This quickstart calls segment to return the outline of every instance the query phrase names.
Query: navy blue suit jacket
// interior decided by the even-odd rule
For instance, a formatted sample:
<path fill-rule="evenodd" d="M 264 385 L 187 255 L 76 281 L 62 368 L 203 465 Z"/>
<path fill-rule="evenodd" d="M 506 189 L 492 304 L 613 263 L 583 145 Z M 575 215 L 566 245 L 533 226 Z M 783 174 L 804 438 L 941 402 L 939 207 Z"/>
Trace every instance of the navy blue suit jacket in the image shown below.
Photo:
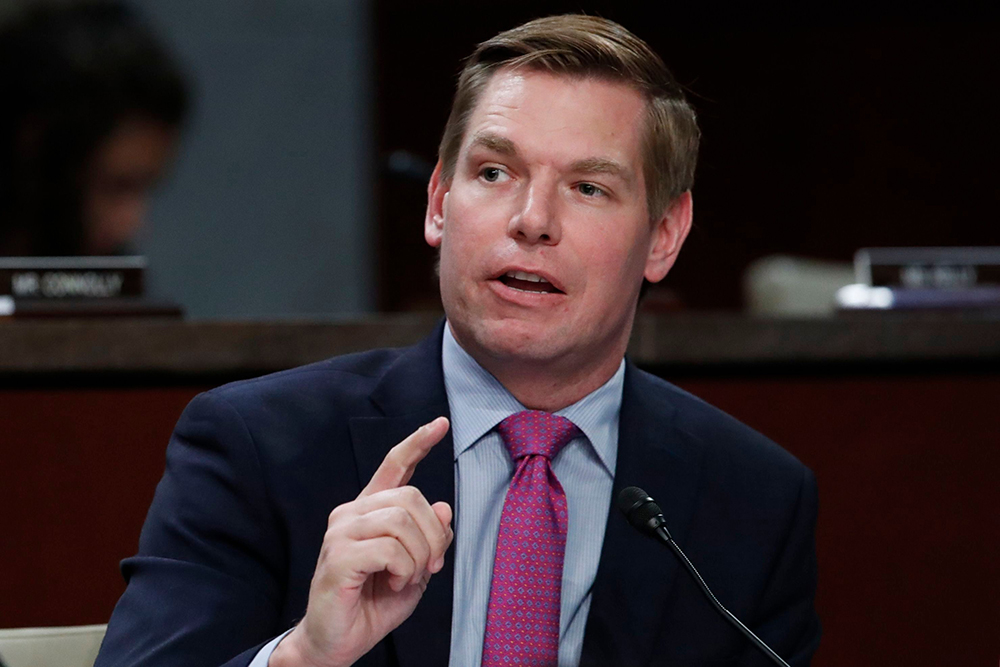
<path fill-rule="evenodd" d="M 138 555 L 122 562 L 127 588 L 113 614 L 96 666 L 246 666 L 263 643 L 293 625 L 304 614 L 312 575 L 331 509 L 355 498 L 391 447 L 432 418 L 449 414 L 441 364 L 441 328 L 413 349 L 372 350 L 218 388 L 195 398 L 182 415 L 167 450 L 166 468 L 142 531 Z M 820 639 L 813 603 L 816 580 L 814 529 L 817 505 L 814 477 L 801 463 L 766 438 L 687 393 L 628 364 L 625 376 L 615 488 L 639 485 L 660 503 L 671 531 L 723 603 L 793 665 L 807 665 Z M 665 547 L 633 530 L 613 506 L 610 510 L 583 646 L 582 665 L 765 665 L 763 659 L 717 615 Z M 356 664 L 443 667 L 448 663 L 452 606 L 453 553 L 447 555 L 445 568 L 433 577 L 414 614 Z M 431 501 L 454 501 L 453 450 L 449 435 L 419 466 L 411 482 Z"/>

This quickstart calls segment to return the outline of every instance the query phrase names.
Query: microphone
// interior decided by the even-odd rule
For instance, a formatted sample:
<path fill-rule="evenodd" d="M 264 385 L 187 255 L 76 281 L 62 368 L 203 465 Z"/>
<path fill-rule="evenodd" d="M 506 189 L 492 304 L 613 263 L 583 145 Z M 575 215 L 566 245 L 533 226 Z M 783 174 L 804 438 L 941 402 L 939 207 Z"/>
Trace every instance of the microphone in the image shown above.
<path fill-rule="evenodd" d="M 617 500 L 618 506 L 630 524 L 639 531 L 658 539 L 669 547 L 695 581 L 716 610 L 732 625 L 775 664 L 781 667 L 790 667 L 787 663 L 720 603 L 691 562 L 673 539 L 666 527 L 661 509 L 647 493 L 638 487 L 632 486 L 622 489 Z"/>

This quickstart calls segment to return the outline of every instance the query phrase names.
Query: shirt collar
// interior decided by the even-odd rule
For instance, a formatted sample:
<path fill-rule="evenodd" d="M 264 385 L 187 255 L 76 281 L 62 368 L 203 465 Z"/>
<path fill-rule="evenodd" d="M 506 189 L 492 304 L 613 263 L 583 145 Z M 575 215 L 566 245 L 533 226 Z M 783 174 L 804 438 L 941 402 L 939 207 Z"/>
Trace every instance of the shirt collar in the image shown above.
<path fill-rule="evenodd" d="M 442 362 L 445 386 L 451 414 L 451 425 L 455 459 L 471 447 L 508 416 L 526 409 L 496 378 L 482 367 L 455 341 L 448 323 L 444 331 L 442 350 Z M 589 441 L 608 472 L 613 475 L 616 462 L 618 427 L 625 370 L 624 358 L 614 375 L 603 385 L 575 403 L 554 413 L 569 419 L 578 426 Z"/>

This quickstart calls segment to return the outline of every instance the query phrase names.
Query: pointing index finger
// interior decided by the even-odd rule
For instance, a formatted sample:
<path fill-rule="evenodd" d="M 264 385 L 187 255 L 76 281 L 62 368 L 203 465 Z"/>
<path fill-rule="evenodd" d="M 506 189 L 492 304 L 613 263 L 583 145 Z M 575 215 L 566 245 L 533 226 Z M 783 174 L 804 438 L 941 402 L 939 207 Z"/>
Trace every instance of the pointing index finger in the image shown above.
<path fill-rule="evenodd" d="M 417 465 L 444 436 L 449 428 L 448 418 L 439 417 L 422 426 L 390 450 L 359 497 L 367 496 L 382 491 L 403 486 L 408 483 Z"/>

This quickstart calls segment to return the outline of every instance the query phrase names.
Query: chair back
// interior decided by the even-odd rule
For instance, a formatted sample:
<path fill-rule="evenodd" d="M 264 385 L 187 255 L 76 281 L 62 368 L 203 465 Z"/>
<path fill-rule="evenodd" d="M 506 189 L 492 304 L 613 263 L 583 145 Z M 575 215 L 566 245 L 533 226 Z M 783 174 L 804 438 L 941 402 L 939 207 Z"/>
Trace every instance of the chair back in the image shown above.
<path fill-rule="evenodd" d="M 37 628 L 0 629 L 0 663 L 6 667 L 93 667 L 95 660 L 106 630 L 106 625 L 91 625 L 85 626 Z"/>

